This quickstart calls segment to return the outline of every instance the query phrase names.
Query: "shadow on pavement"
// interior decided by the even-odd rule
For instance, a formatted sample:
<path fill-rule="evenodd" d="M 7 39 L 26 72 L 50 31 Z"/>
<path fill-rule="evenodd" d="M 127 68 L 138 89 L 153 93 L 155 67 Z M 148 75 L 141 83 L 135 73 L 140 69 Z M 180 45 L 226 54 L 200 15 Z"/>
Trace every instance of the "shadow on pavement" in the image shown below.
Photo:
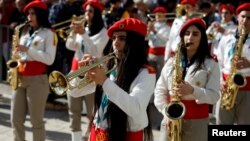
<path fill-rule="evenodd" d="M 65 133 L 58 131 L 50 131 L 46 130 L 46 139 L 47 139 L 55 141 L 70 141 L 71 139 L 71 135 L 69 133 Z"/>

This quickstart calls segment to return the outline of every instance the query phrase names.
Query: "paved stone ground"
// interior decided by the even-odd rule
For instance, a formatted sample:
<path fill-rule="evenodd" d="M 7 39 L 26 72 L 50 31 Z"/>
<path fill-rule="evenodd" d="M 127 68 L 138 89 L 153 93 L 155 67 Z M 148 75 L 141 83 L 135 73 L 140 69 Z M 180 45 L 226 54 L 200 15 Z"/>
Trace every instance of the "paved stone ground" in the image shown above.
<path fill-rule="evenodd" d="M 45 118 L 44 118 L 46 130 L 46 141 L 70 141 L 71 137 L 69 125 L 69 117 L 67 111 L 68 110 L 49 110 L 47 109 L 45 113 Z M 13 135 L 11 126 L 10 121 L 10 107 L 11 93 L 10 95 L 11 90 L 9 86 L 3 83 L 0 83 L 0 141 L 13 141 Z M 25 123 L 26 129 L 26 140 L 28 141 L 32 141 L 32 132 L 30 122 L 30 118 L 28 115 Z M 83 116 L 82 125 L 83 133 L 86 131 L 87 125 L 89 121 L 88 120 L 85 116 Z M 157 130 L 153 130 L 154 140 L 155 141 L 159 140 L 159 131 Z M 61 103 L 66 102 L 64 99 L 60 100 Z"/>

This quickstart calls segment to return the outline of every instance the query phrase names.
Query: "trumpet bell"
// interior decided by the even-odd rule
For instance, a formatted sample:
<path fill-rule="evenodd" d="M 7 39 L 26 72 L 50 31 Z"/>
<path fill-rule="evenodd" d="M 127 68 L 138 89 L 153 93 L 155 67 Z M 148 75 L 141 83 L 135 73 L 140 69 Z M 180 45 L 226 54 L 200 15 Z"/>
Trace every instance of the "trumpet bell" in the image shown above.
<path fill-rule="evenodd" d="M 55 93 L 60 96 L 62 96 L 66 94 L 66 92 L 69 88 L 69 84 L 67 79 L 61 72 L 57 71 L 54 71 L 50 73 L 49 77 L 49 81 L 50 87 L 54 93 Z"/>
<path fill-rule="evenodd" d="M 86 86 L 92 82 L 92 80 L 86 77 L 80 78 L 79 82 L 76 83 L 78 84 L 74 84 L 70 83 L 76 78 L 78 78 L 83 74 L 96 67 L 101 67 L 101 65 L 105 62 L 109 60 L 114 59 L 114 63 L 113 68 L 112 68 L 109 70 L 105 70 L 106 74 L 110 73 L 112 71 L 116 68 L 117 64 L 117 59 L 114 54 L 115 53 L 111 53 L 99 59 L 96 61 L 95 61 L 84 67 L 82 67 L 75 71 L 71 72 L 65 76 L 65 75 L 60 72 L 56 71 L 51 72 L 49 76 L 49 84 L 52 90 L 56 94 L 61 96 L 66 94 L 67 90 L 71 90 L 75 88 L 77 88 L 79 89 Z"/>
<path fill-rule="evenodd" d="M 177 16 L 181 16 L 181 17 L 186 15 L 187 13 L 187 7 L 185 5 L 177 4 L 176 11 Z"/>

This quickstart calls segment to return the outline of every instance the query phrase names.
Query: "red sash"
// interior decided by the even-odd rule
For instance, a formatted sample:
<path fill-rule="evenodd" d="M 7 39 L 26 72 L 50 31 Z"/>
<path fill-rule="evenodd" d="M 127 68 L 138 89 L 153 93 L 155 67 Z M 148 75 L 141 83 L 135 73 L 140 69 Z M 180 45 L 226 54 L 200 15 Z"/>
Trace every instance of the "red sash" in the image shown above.
<path fill-rule="evenodd" d="M 153 47 L 149 47 L 148 53 L 151 54 L 158 56 L 164 55 L 165 53 L 165 47 L 155 47 L 157 48 Z"/>
<path fill-rule="evenodd" d="M 197 104 L 195 100 L 181 100 L 181 102 L 185 105 L 186 111 L 184 116 L 183 119 L 200 119 L 207 118 L 209 115 L 209 104 Z M 170 102 L 172 98 L 173 97 L 170 97 Z"/>
<path fill-rule="evenodd" d="M 71 68 L 72 71 L 76 71 L 78 68 L 78 60 L 74 57 L 73 56 Z"/>
<path fill-rule="evenodd" d="M 108 134 L 106 130 L 101 129 L 97 128 L 96 130 L 94 125 L 92 125 L 90 136 L 90 141 L 108 141 Z M 143 141 L 143 132 L 141 129 L 140 131 L 134 132 L 127 132 L 127 137 L 126 141 Z"/>
<path fill-rule="evenodd" d="M 181 100 L 185 106 L 186 108 L 186 112 L 183 118 L 184 119 L 198 119 L 207 118 L 209 115 L 209 105 L 207 104 L 198 104 L 194 101 L 196 100 Z"/>
<path fill-rule="evenodd" d="M 37 75 L 46 74 L 47 70 L 47 65 L 43 63 L 35 61 L 29 61 L 27 62 L 20 62 L 20 64 L 18 70 L 19 74 L 23 76 L 32 76 Z"/>

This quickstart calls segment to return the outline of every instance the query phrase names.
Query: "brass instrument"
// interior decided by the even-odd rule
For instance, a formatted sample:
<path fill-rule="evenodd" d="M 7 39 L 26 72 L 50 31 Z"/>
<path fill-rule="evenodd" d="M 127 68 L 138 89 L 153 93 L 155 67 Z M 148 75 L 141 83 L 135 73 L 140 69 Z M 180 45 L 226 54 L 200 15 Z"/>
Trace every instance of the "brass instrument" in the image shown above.
<path fill-rule="evenodd" d="M 205 13 L 201 12 L 196 12 L 188 13 L 187 7 L 185 5 L 177 4 L 176 8 L 176 12 L 174 13 L 163 13 L 151 14 L 147 14 L 147 18 L 148 17 L 150 21 L 156 21 L 157 19 L 157 15 L 160 15 L 158 16 L 162 15 L 165 17 L 163 18 L 161 19 L 165 21 L 169 20 L 173 20 L 177 17 L 182 17 L 184 19 L 197 17 L 199 18 L 203 18 L 207 15 Z"/>
<path fill-rule="evenodd" d="M 186 20 L 188 19 L 195 18 L 203 18 L 208 14 L 201 12 L 192 12 L 190 13 L 187 9 L 186 5 L 177 4 L 176 11 L 176 17 L 180 17 Z"/>
<path fill-rule="evenodd" d="M 176 16 L 176 14 L 174 13 L 158 13 L 156 14 L 147 14 L 147 18 L 148 17 L 150 21 L 156 21 L 158 19 L 157 15 L 161 16 L 161 15 L 165 17 L 160 19 L 165 21 L 170 20 L 174 20 Z"/>
<path fill-rule="evenodd" d="M 74 22 L 78 22 L 82 24 L 82 25 L 84 29 L 85 20 L 85 16 L 83 15 L 78 16 L 74 15 L 73 15 L 71 19 L 52 25 L 52 28 L 55 29 L 58 34 L 58 36 L 65 40 L 66 40 L 71 31 L 70 26 L 71 23 Z"/>
<path fill-rule="evenodd" d="M 188 11 L 186 5 L 177 4 L 176 9 L 176 15 L 182 17 L 187 15 Z"/>
<path fill-rule="evenodd" d="M 226 89 L 223 93 L 221 99 L 221 108 L 228 110 L 232 109 L 235 103 L 237 93 L 240 87 L 244 87 L 247 84 L 246 77 L 242 74 L 238 72 L 237 71 L 236 64 L 235 64 L 233 59 L 234 59 L 237 57 L 241 57 L 243 47 L 245 39 L 246 33 L 246 27 L 244 26 L 240 29 L 239 34 L 239 39 L 237 39 L 236 44 L 235 52 L 234 52 L 231 64 L 231 69 L 227 78 L 225 82 L 226 84 Z"/>
<path fill-rule="evenodd" d="M 185 105 L 181 102 L 177 92 L 174 89 L 171 101 L 166 108 L 165 112 L 169 119 L 168 126 L 167 124 L 168 130 L 168 136 L 170 140 L 171 141 L 181 141 L 181 135 L 182 121 L 181 119 L 184 115 L 186 111 Z M 173 87 L 174 87 L 178 84 L 182 83 L 183 82 L 182 73 L 182 69 L 180 63 L 180 52 L 182 45 L 183 44 L 179 43 L 178 46 L 177 52 L 176 52 L 174 60 L 174 73 L 172 79 Z"/>
<path fill-rule="evenodd" d="M 14 30 L 14 34 L 12 36 L 12 54 L 11 58 L 7 63 L 7 67 L 9 68 L 8 73 L 8 81 L 12 89 L 15 90 L 17 89 L 19 84 L 18 75 L 18 69 L 20 56 L 19 56 L 15 54 L 15 50 L 17 46 L 19 43 L 19 38 L 20 30 L 30 22 L 31 21 L 27 21 L 24 23 L 16 26 Z"/>
<path fill-rule="evenodd" d="M 203 18 L 207 16 L 207 14 L 202 12 L 194 12 L 190 13 L 189 19 L 190 17 L 190 19 L 193 18 Z"/>
<path fill-rule="evenodd" d="M 115 53 L 111 53 L 107 55 L 98 59 L 92 63 L 73 72 L 71 72 L 65 76 L 60 72 L 58 71 L 54 71 L 50 73 L 49 78 L 49 83 L 52 90 L 58 95 L 65 95 L 67 90 L 71 90 L 75 88 L 80 88 L 84 87 L 93 81 L 85 77 L 81 79 L 81 81 L 75 86 L 71 85 L 71 80 L 78 77 L 82 74 L 83 74 L 96 67 L 101 67 L 101 65 L 105 62 L 109 60 L 114 59 L 115 63 L 113 67 L 109 70 L 106 71 L 106 74 L 110 73 L 110 72 L 116 68 L 117 64 L 117 60 L 114 54 Z"/>
<path fill-rule="evenodd" d="M 214 40 L 215 37 L 218 32 L 216 31 L 214 30 L 216 29 L 210 28 L 212 29 L 208 29 L 206 32 L 207 37 L 208 41 L 210 41 Z"/>

